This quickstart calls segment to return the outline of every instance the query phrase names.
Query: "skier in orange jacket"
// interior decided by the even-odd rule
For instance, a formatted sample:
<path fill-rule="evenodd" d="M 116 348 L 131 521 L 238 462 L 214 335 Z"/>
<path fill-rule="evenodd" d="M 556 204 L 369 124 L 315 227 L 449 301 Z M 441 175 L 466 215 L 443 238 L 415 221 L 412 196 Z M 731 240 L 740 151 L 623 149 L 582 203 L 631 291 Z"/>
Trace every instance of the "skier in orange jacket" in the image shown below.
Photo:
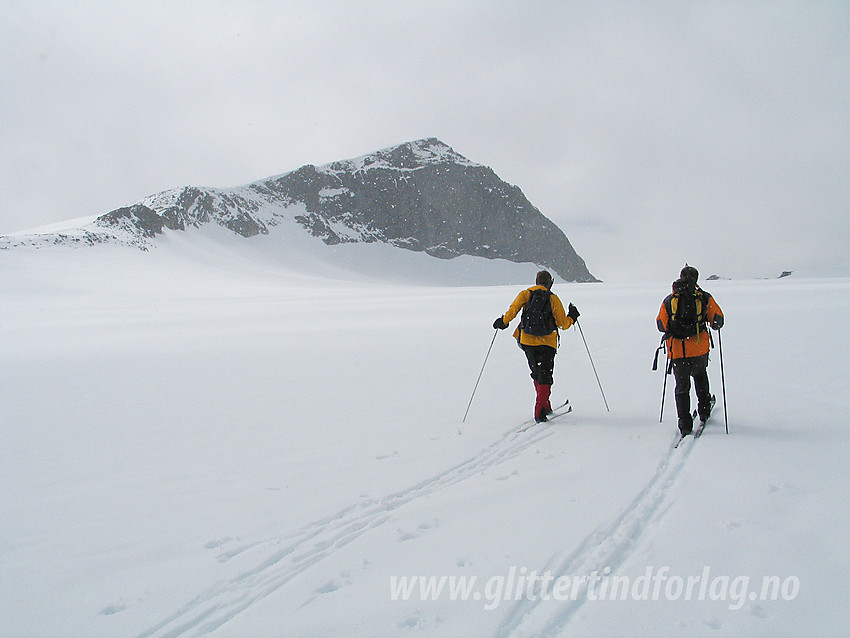
<path fill-rule="evenodd" d="M 558 328 L 566 330 L 573 325 L 580 315 L 573 304 L 569 303 L 569 311 L 565 312 L 562 302 L 551 290 L 553 283 L 552 275 L 544 270 L 537 273 L 535 286 L 521 291 L 506 312 L 495 320 L 493 327 L 497 329 L 506 329 L 511 321 L 522 311 L 522 320 L 513 335 L 525 353 L 534 383 L 536 394 L 534 410 L 534 417 L 537 422 L 547 421 L 547 415 L 552 413 L 550 401 L 551 386 L 553 382 L 554 361 L 557 350 L 559 337 Z"/>
<path fill-rule="evenodd" d="M 678 418 L 678 425 L 683 437 L 693 432 L 693 417 L 690 406 L 690 380 L 693 376 L 698 405 L 697 412 L 701 421 L 706 421 L 710 413 L 713 400 L 710 390 L 707 368 L 712 341 L 707 325 L 716 330 L 720 330 L 724 324 L 724 314 L 712 296 L 697 285 L 699 275 L 696 268 L 686 265 L 680 273 L 680 278 L 673 283 L 673 292 L 664 299 L 657 317 L 657 327 L 665 336 L 668 357 L 676 381 L 675 396 Z"/>

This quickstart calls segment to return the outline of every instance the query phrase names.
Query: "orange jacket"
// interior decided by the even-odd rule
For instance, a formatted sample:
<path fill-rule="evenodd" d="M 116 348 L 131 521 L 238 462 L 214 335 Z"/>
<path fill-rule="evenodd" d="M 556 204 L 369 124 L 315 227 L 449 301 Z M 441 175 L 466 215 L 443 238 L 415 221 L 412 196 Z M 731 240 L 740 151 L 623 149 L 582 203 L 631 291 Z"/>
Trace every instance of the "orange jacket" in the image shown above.
<path fill-rule="evenodd" d="M 668 359 L 677 359 L 702 356 L 708 353 L 711 347 L 711 340 L 706 324 L 699 326 L 696 335 L 681 339 L 670 337 L 666 339 Z M 722 311 L 712 296 L 706 292 L 699 289 L 703 294 L 704 315 L 709 325 L 713 323 L 716 316 L 723 317 Z M 657 326 L 660 331 L 666 333 L 670 315 L 670 304 L 673 294 L 667 296 L 662 303 L 657 318 Z"/>
<path fill-rule="evenodd" d="M 557 327 L 565 330 L 571 327 L 575 321 L 567 316 L 562 303 L 554 293 L 550 297 L 553 314 L 557 328 L 551 333 L 543 336 L 526 335 L 519 326 L 512 335 L 519 340 L 520 344 L 533 346 L 542 345 L 550 346 L 557 350 L 559 334 Z M 530 298 L 532 290 L 546 290 L 545 286 L 537 285 L 520 292 L 508 310 L 501 318 L 506 325 L 517 316 Z"/>

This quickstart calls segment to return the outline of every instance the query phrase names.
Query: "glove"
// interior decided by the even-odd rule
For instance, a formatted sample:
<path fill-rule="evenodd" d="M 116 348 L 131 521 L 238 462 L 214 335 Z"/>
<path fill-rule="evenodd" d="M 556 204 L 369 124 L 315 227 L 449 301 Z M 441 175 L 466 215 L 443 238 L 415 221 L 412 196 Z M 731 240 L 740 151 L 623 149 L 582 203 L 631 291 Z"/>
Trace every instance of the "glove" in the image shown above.
<path fill-rule="evenodd" d="M 571 318 L 574 322 L 579 318 L 580 314 L 577 308 L 571 303 L 570 303 L 568 307 L 568 311 L 567 316 Z"/>
<path fill-rule="evenodd" d="M 507 328 L 508 326 L 503 320 L 503 316 L 500 316 L 494 321 L 493 326 L 496 329 L 503 330 Z"/>
<path fill-rule="evenodd" d="M 724 317 L 718 314 L 714 316 L 711 326 L 714 330 L 719 330 L 723 327 L 724 323 Z"/>

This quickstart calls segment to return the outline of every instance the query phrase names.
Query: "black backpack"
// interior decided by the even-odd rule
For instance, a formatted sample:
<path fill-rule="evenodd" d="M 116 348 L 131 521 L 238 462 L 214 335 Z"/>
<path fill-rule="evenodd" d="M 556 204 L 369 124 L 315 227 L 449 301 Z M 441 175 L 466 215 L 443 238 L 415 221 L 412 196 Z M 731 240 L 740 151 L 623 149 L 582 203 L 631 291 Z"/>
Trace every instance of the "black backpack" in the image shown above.
<path fill-rule="evenodd" d="M 551 292 L 543 289 L 532 289 L 530 292 L 530 297 L 523 309 L 520 326 L 522 331 L 526 334 L 534 336 L 545 336 L 555 331 L 556 327 L 555 321 L 551 305 Z"/>
<path fill-rule="evenodd" d="M 682 278 L 673 283 L 673 293 L 670 298 L 668 309 L 669 319 L 666 332 L 669 336 L 679 339 L 684 339 L 696 335 L 705 330 L 705 293 L 691 280 Z"/>

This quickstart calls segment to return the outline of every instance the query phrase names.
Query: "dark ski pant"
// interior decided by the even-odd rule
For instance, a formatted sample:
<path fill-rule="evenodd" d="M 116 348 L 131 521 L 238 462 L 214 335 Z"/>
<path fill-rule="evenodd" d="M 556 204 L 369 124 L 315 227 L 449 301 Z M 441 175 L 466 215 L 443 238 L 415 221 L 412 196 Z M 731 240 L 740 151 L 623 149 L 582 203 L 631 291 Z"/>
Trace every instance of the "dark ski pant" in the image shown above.
<path fill-rule="evenodd" d="M 534 409 L 534 418 L 539 421 L 544 420 L 546 416 L 552 412 L 550 400 L 550 393 L 553 380 L 554 362 L 556 351 L 553 347 L 543 345 L 537 346 L 520 345 L 526 356 L 534 383 L 536 395 Z"/>
<path fill-rule="evenodd" d="M 554 358 L 555 360 L 556 350 L 550 346 L 542 345 L 537 346 L 521 345 L 527 359 L 531 372 L 531 378 L 539 385 L 544 385 L 551 386 L 553 382 Z"/>
<path fill-rule="evenodd" d="M 707 369 L 709 356 L 706 354 L 701 356 L 674 359 L 672 364 L 675 381 L 675 398 L 680 430 L 685 433 L 691 432 L 693 425 L 690 397 L 691 381 L 693 377 L 698 405 L 698 412 L 704 415 L 709 410 L 711 397 Z"/>

